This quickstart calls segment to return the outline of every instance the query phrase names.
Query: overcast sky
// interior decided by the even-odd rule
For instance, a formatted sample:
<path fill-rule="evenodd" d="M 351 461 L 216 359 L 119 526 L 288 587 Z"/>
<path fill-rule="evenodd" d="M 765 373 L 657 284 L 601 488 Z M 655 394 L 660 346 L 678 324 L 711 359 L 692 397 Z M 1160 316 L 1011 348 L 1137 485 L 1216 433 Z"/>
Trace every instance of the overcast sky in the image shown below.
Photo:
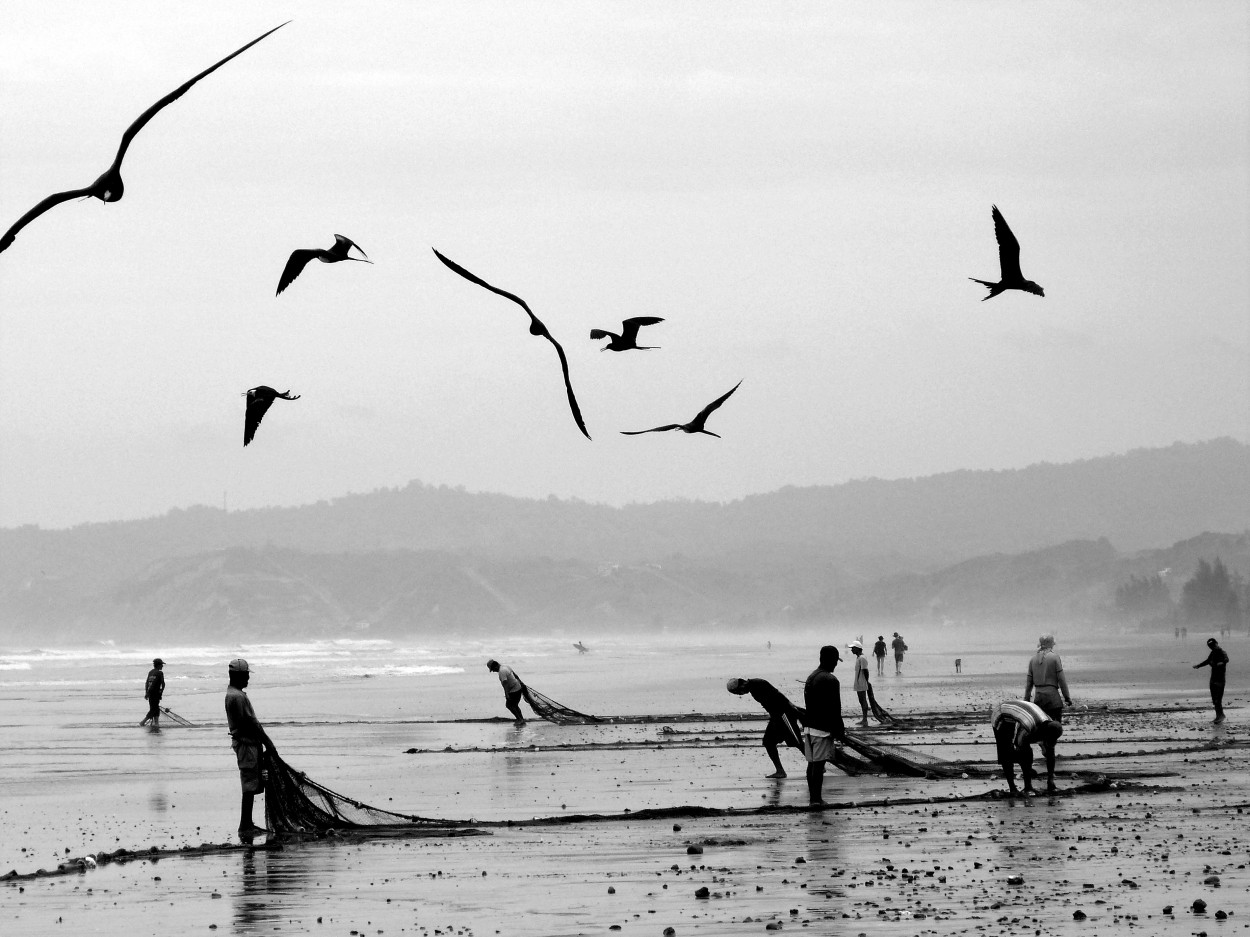
<path fill-rule="evenodd" d="M 124 199 L 64 202 L 29 225 L 0 257 L 0 522 L 52 526 L 152 515 L 198 503 L 239 508 L 302 503 L 416 480 L 477 490 L 622 503 L 678 497 L 723 500 L 782 487 L 1064 461 L 1225 435 L 1250 439 L 1250 4 L 1230 3 L 211 3 L 6 1 L 0 40 L 0 231 L 51 192 L 88 185 L 111 163 L 123 130 L 156 99 L 267 29 L 294 20 L 195 86 L 142 129 L 123 162 Z M 430 247 L 527 301 L 565 348 L 592 442 L 571 421 L 553 348 L 528 334 L 522 310 L 444 269 Z M 989 301 L 970 277 L 998 279 L 991 204 L 999 205 L 1022 245 L 1023 274 L 1045 287 L 1045 298 L 1014 291 Z M 335 232 L 357 240 L 375 264 L 312 264 L 280 298 L 273 290 L 292 249 L 331 246 Z M 642 336 L 661 350 L 603 354 L 587 334 L 636 314 L 665 317 Z M 262 383 L 303 395 L 272 407 L 251 446 L 242 448 L 243 390 Z M 724 437 L 621 433 L 691 417 L 741 379 L 743 385 L 707 424 Z"/>

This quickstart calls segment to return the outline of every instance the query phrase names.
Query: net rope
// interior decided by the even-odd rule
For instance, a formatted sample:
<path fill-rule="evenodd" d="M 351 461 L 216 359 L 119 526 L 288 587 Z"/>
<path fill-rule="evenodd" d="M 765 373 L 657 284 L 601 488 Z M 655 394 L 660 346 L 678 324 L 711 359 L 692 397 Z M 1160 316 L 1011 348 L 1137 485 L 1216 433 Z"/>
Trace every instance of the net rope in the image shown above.
<path fill-rule="evenodd" d="M 545 720 L 561 725 L 588 724 L 595 724 L 608 721 L 600 717 L 576 711 L 556 701 L 527 685 L 523 685 L 523 696 L 536 713 Z"/>

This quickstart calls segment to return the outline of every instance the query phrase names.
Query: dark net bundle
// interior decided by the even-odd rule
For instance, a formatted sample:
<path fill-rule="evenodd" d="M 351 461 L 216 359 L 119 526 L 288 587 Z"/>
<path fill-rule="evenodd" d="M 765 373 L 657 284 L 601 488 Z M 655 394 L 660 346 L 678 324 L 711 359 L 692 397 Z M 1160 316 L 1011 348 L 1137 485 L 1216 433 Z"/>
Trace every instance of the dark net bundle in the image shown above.
<path fill-rule="evenodd" d="M 965 775 L 985 776 L 992 772 L 978 763 L 950 761 L 936 757 L 907 746 L 882 742 L 848 731 L 846 735 L 845 747 L 852 750 L 858 758 L 848 759 L 848 765 L 861 771 L 870 770 L 880 773 L 918 777 L 956 778 Z"/>
<path fill-rule="evenodd" d="M 561 704 L 525 684 L 523 691 L 523 696 L 536 713 L 545 720 L 562 725 L 603 723 L 605 719 L 592 715 L 579 712 Z"/>
<path fill-rule="evenodd" d="M 440 820 L 399 813 L 368 805 L 331 790 L 289 765 L 271 751 L 266 755 L 267 780 L 265 794 L 265 815 L 268 828 L 276 832 L 307 833 L 366 828 L 374 829 L 387 828 L 395 829 L 446 828 L 456 826 L 454 821 Z"/>

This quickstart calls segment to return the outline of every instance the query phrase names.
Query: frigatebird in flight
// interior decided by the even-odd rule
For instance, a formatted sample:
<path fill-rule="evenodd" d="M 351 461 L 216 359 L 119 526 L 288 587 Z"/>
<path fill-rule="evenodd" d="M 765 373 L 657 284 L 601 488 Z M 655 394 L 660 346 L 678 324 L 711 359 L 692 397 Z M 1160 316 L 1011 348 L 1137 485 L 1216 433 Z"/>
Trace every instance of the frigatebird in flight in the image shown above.
<path fill-rule="evenodd" d="M 999 247 L 1000 279 L 998 283 L 972 278 L 968 278 L 989 288 L 989 293 L 982 301 L 987 300 L 1009 289 L 1017 289 L 1044 296 L 1043 288 L 1036 283 L 1024 278 L 1020 265 L 1020 245 L 998 208 L 995 204 L 992 209 L 996 237 Z"/>
<path fill-rule="evenodd" d="M 652 350 L 659 346 L 638 346 L 637 341 L 639 329 L 644 326 L 651 325 L 663 322 L 664 318 L 644 316 L 622 320 L 622 333 L 618 335 L 602 329 L 591 329 L 590 334 L 590 340 L 596 340 L 607 338 L 611 340 L 601 350 L 618 352 L 628 350 Z"/>
<path fill-rule="evenodd" d="M 275 295 L 281 294 L 294 279 L 298 277 L 310 260 L 317 259 L 324 263 L 333 263 L 348 260 L 372 263 L 367 257 L 357 258 L 348 255 L 353 247 L 363 255 L 366 253 L 354 242 L 341 234 L 335 234 L 335 245 L 329 249 L 298 249 L 292 252 L 282 273 Z"/>
<path fill-rule="evenodd" d="M 60 192 L 47 197 L 25 214 L 0 237 L 0 253 L 12 244 L 18 232 L 33 220 L 60 203 L 76 198 L 93 197 L 107 203 L 119 201 L 122 197 L 124 188 L 120 171 L 122 162 L 129 146 L 136 135 L 160 110 L 180 97 L 197 82 L 288 23 L 283 23 L 258 37 L 195 76 L 158 101 L 141 114 L 124 132 L 117 153 L 111 166 L 87 187 Z"/>
<path fill-rule="evenodd" d="M 511 300 L 521 306 L 530 318 L 529 333 L 535 336 L 545 338 L 555 347 L 561 366 L 569 405 L 576 424 L 585 437 L 591 439 L 584 422 L 570 380 L 567 359 L 562 347 L 551 334 L 545 325 L 532 311 L 526 302 L 516 295 L 491 285 L 449 259 L 433 248 L 439 260 L 450 269 L 464 278 L 486 289 Z"/>
<path fill-rule="evenodd" d="M 299 399 L 301 395 L 292 395 L 289 390 L 279 393 L 272 387 L 261 385 L 246 391 L 243 395 L 247 397 L 245 416 L 244 447 L 248 445 L 252 440 L 263 417 L 276 398 L 291 400 Z"/>
<path fill-rule="evenodd" d="M 701 433 L 721 438 L 719 435 L 705 429 L 705 424 L 710 414 L 718 408 L 737 390 L 741 383 L 741 380 L 733 388 L 709 404 L 700 411 L 693 420 L 685 424 L 669 424 L 639 431 L 620 431 L 625 435 L 636 435 L 644 433 L 679 430 L 688 434 Z"/>

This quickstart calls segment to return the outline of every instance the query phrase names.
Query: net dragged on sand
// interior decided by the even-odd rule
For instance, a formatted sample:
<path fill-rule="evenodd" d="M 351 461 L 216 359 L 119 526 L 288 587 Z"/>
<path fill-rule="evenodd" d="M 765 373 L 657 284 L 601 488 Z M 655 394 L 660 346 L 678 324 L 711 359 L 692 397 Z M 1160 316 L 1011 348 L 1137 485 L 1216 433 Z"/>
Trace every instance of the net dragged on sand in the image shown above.
<path fill-rule="evenodd" d="M 607 720 L 597 716 L 583 713 L 572 709 L 523 684 L 523 696 L 538 716 L 548 721 L 561 725 L 602 723 Z"/>
<path fill-rule="evenodd" d="M 400 813 L 372 806 L 333 791 L 290 766 L 275 753 L 269 750 L 265 762 L 268 775 L 265 794 L 265 815 L 268 828 L 278 833 L 310 833 L 363 828 L 380 829 L 450 828 L 460 825 L 455 821 L 441 820 Z"/>

